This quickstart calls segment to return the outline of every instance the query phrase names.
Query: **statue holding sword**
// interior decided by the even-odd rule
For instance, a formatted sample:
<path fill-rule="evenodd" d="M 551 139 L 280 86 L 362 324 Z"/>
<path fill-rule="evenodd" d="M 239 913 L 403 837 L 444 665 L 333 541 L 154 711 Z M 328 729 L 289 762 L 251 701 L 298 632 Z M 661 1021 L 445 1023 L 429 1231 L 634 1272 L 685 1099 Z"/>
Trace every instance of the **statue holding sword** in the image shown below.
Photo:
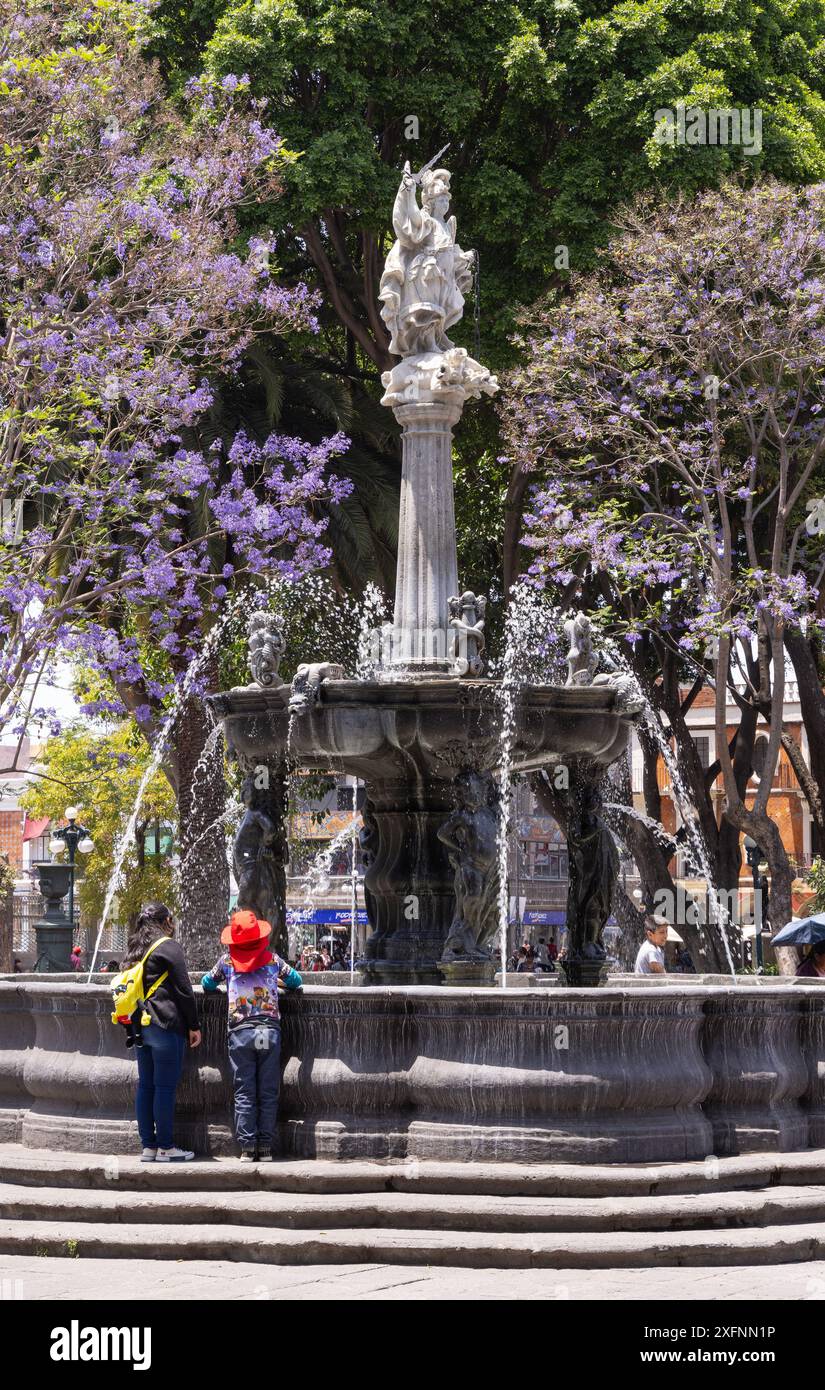
<path fill-rule="evenodd" d="M 471 289 L 473 252 L 464 252 L 456 242 L 456 219 L 447 216 L 450 203 L 450 171 L 434 166 L 449 146 L 445 146 L 415 175 L 406 161 L 393 209 L 393 225 L 397 238 L 387 258 L 380 286 L 381 315 L 391 335 L 390 352 L 400 357 L 446 351 L 454 347 L 446 331 L 462 317 L 465 293 Z M 421 188 L 421 207 L 417 200 L 417 188 Z"/>

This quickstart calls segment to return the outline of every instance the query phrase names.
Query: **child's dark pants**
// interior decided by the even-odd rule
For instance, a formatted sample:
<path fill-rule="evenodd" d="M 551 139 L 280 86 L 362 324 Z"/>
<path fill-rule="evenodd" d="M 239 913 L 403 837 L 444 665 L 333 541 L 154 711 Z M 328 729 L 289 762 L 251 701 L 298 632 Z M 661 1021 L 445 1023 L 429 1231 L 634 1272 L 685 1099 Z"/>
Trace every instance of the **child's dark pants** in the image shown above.
<path fill-rule="evenodd" d="M 237 1140 L 242 1149 L 271 1147 L 274 1142 L 280 1083 L 280 1026 L 263 1024 L 242 1026 L 230 1030 L 228 1041 L 229 1058 L 233 1076 L 235 1107 L 235 1128 Z"/>

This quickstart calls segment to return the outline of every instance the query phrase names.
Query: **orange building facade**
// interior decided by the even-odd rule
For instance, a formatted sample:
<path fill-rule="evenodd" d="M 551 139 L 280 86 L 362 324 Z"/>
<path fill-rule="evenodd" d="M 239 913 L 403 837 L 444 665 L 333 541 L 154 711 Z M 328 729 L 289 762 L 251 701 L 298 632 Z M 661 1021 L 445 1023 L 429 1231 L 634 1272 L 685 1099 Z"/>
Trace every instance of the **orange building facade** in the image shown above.
<path fill-rule="evenodd" d="M 815 842 L 815 832 L 806 800 L 785 752 L 781 750 L 771 789 L 768 805 L 769 814 L 779 827 L 783 844 L 789 857 L 801 873 L 808 868 L 820 848 Z M 711 689 L 700 692 L 687 717 L 688 726 L 697 745 L 703 765 L 708 768 L 716 760 L 715 695 Z M 660 756 L 657 771 L 657 779 L 662 798 L 662 822 L 666 830 L 674 834 L 682 822 L 667 765 Z M 807 760 L 807 736 L 802 722 L 796 682 L 788 681 L 786 687 L 784 728 L 800 745 Z M 636 745 L 633 754 L 633 777 L 634 805 L 643 812 L 641 749 Z M 711 793 L 716 808 L 717 822 L 721 817 L 725 800 L 723 783 L 720 775 L 715 779 Z M 729 697 L 730 715 L 727 726 L 728 739 L 732 738 L 738 725 L 738 709 Z M 681 852 L 671 866 L 675 878 L 686 878 L 686 867 Z M 743 890 L 753 882 L 743 854 L 743 864 L 740 880 Z M 759 783 L 754 776 L 749 784 L 747 801 L 751 804 Z M 767 733 L 767 726 L 760 723 L 759 733 Z"/>

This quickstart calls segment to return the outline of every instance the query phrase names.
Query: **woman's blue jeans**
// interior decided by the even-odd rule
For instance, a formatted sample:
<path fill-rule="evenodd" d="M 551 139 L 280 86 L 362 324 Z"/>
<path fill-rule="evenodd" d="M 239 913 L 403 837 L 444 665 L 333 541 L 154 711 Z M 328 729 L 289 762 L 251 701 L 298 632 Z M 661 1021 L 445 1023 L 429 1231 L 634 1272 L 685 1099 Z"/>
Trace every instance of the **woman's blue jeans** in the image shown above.
<path fill-rule="evenodd" d="M 138 1081 L 136 1100 L 136 1115 L 141 1142 L 144 1148 L 171 1148 L 173 1144 L 173 1128 L 176 1090 L 182 1070 L 186 1041 L 182 1034 L 161 1028 L 154 1022 L 143 1029 L 143 1046 L 134 1049 L 137 1057 Z"/>

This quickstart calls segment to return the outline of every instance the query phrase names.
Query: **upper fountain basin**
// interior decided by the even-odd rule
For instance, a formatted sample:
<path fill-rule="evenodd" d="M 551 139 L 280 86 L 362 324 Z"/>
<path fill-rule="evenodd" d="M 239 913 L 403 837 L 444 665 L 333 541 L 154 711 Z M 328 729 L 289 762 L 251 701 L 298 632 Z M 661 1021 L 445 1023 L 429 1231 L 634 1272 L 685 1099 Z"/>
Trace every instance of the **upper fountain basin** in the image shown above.
<path fill-rule="evenodd" d="M 289 717 L 289 686 L 239 688 L 210 698 L 210 704 L 223 720 L 229 747 L 246 758 L 266 760 L 289 746 L 289 755 L 299 766 L 371 778 L 380 764 L 385 775 L 409 773 L 414 766 L 434 777 L 448 778 L 469 763 L 493 769 L 501 763 L 505 721 L 500 682 L 494 680 L 442 679 L 385 682 L 344 679 L 324 680 L 313 704 Z M 514 692 L 515 723 L 510 764 L 518 772 L 575 760 L 609 766 L 625 750 L 632 720 L 618 705 L 616 690 L 606 686 L 565 687 L 535 684 Z"/>

